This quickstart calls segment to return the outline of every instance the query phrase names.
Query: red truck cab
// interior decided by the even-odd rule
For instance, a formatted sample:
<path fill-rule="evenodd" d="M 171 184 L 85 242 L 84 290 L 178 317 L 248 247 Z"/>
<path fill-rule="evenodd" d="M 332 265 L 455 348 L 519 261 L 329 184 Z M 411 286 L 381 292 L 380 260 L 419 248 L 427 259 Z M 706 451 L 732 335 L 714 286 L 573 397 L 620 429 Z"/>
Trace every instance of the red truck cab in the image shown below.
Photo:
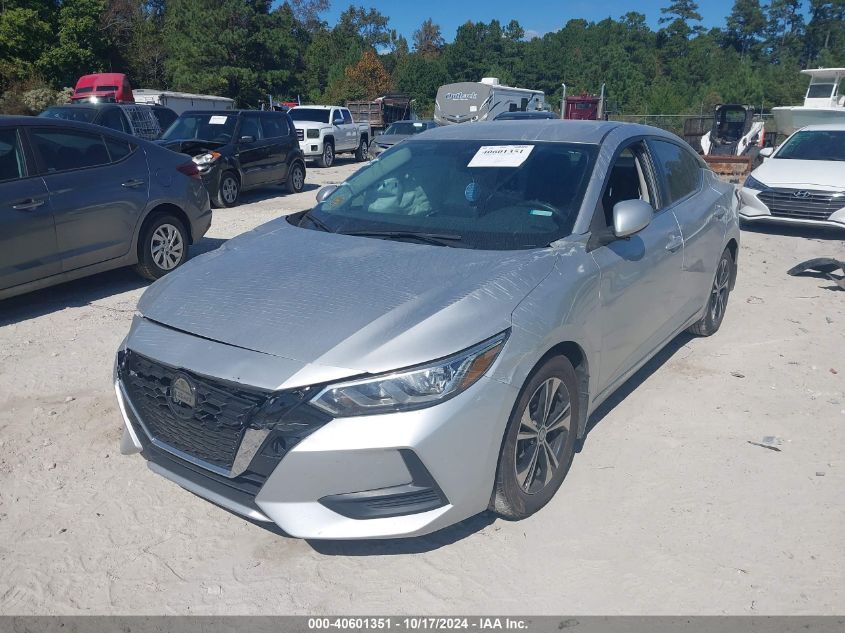
<path fill-rule="evenodd" d="M 119 73 L 99 73 L 81 76 L 78 81 L 71 99 L 72 104 L 91 100 L 124 103 L 135 103 L 131 87 L 125 74 Z"/>

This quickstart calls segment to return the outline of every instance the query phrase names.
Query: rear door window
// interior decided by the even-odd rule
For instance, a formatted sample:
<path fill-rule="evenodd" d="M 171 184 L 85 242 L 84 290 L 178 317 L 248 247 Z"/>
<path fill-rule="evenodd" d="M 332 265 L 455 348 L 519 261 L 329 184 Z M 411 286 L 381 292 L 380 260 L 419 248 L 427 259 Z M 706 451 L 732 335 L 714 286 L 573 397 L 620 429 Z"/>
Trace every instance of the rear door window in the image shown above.
<path fill-rule="evenodd" d="M 268 113 L 261 116 L 261 125 L 264 138 L 280 138 L 288 135 L 288 131 L 285 118 L 285 116 Z"/>
<path fill-rule="evenodd" d="M 45 129 L 31 129 L 30 136 L 32 145 L 39 157 L 43 172 L 53 173 L 108 164 L 110 160 L 109 152 L 101 135 L 73 130 Z"/>
<path fill-rule="evenodd" d="M 130 154 L 136 147 L 124 141 L 106 137 L 105 141 L 110 155 L 111 162 L 118 162 Z"/>
<path fill-rule="evenodd" d="M 25 162 L 23 153 L 16 128 L 4 128 L 0 130 L 0 182 L 8 181 L 22 178 L 26 176 Z"/>
<path fill-rule="evenodd" d="M 343 118 L 344 125 L 345 124 L 349 124 L 353 123 L 350 111 L 347 109 L 342 109 L 341 111 Z"/>
<path fill-rule="evenodd" d="M 108 108 L 102 115 L 98 123 L 103 126 L 122 132 L 128 133 L 131 131 L 127 129 L 126 120 L 118 108 Z"/>
<path fill-rule="evenodd" d="M 678 145 L 667 141 L 653 140 L 651 144 L 653 156 L 662 174 L 666 199 L 663 206 L 669 206 L 687 197 L 699 189 L 701 180 L 701 164 L 696 156 Z"/>

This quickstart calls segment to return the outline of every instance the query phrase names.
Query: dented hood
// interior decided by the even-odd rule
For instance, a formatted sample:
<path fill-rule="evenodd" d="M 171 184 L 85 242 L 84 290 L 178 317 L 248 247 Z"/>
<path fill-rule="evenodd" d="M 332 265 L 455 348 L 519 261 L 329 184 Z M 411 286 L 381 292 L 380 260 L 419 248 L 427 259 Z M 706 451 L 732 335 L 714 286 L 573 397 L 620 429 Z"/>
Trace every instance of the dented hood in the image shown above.
<path fill-rule="evenodd" d="M 231 345 L 300 362 L 373 373 L 417 364 L 449 355 L 509 328 L 514 307 L 552 270 L 555 256 L 552 249 L 513 251 L 486 251 L 435 246 L 321 232 L 298 228 L 281 218 L 230 241 L 217 250 L 198 257 L 151 286 L 139 301 L 139 311 L 148 319 L 183 332 Z"/>

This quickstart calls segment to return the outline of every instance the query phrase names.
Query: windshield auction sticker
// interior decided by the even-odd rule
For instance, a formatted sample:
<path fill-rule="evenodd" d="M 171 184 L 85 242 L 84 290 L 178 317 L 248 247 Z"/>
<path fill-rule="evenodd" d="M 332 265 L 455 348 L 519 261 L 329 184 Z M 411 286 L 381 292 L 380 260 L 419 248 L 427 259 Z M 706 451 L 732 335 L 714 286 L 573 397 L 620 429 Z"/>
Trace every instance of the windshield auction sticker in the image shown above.
<path fill-rule="evenodd" d="M 497 146 L 484 146 L 480 147 L 467 166 L 471 168 L 474 167 L 517 167 L 523 164 L 530 154 L 534 147 L 533 145 L 499 145 Z"/>
<path fill-rule="evenodd" d="M 209 123 L 214 125 L 219 124 L 225 124 L 227 120 L 227 116 L 212 115 L 209 120 Z"/>

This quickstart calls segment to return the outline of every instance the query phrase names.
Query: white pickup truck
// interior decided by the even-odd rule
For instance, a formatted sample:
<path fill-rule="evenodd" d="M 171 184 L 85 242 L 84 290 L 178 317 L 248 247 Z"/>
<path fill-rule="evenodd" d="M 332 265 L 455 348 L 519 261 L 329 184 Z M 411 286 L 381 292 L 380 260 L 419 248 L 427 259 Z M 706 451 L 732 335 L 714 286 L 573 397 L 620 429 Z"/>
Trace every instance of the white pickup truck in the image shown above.
<path fill-rule="evenodd" d="M 336 154 L 353 152 L 357 161 L 367 160 L 371 131 L 369 124 L 358 124 L 353 121 L 350 111 L 344 107 L 315 105 L 293 107 L 289 112 L 295 127 L 300 147 L 306 159 L 316 160 L 319 167 L 329 167 L 333 164 Z"/>

